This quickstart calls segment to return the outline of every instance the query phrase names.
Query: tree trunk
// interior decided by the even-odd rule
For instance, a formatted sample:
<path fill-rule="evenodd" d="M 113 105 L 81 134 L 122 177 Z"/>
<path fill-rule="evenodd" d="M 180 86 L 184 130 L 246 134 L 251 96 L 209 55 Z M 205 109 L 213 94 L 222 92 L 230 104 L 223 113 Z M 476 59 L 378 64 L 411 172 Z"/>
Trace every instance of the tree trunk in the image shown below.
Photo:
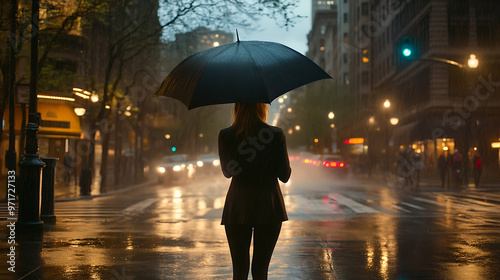
<path fill-rule="evenodd" d="M 105 193 L 107 191 L 106 188 L 107 175 L 108 155 L 110 138 L 111 134 L 108 132 L 102 132 L 106 129 L 102 129 L 104 130 L 101 130 L 102 140 L 102 152 L 101 165 L 100 172 L 101 176 L 100 191 L 101 193 Z"/>

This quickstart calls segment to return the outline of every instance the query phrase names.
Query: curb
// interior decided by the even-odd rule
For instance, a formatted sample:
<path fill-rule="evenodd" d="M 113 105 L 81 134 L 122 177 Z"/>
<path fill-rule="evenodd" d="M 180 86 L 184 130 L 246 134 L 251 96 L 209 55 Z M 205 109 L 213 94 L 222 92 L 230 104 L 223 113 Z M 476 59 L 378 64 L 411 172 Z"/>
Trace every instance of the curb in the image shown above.
<path fill-rule="evenodd" d="M 148 181 L 134 185 L 124 188 L 100 194 L 94 195 L 82 196 L 67 198 L 63 198 L 55 199 L 55 202 L 64 202 L 82 200 L 90 200 L 95 198 L 109 196 L 135 189 L 141 187 L 150 186 L 148 185 L 153 185 L 158 181 L 153 179 Z"/>

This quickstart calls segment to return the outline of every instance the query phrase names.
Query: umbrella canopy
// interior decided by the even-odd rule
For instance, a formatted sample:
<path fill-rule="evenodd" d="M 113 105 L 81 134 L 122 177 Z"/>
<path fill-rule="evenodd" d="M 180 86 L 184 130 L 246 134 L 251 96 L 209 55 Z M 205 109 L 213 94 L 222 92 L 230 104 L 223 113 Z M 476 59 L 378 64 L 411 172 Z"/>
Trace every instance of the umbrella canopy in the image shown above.
<path fill-rule="evenodd" d="M 259 41 L 237 41 L 237 42 L 206 50 L 195 54 L 187 58 L 174 68 L 170 74 L 165 79 L 155 95 L 163 95 L 177 99 L 184 103 L 189 109 L 207 105 L 231 103 L 269 103 L 279 96 L 293 89 L 317 80 L 331 78 L 330 76 L 311 60 L 291 48 L 278 43 Z"/>

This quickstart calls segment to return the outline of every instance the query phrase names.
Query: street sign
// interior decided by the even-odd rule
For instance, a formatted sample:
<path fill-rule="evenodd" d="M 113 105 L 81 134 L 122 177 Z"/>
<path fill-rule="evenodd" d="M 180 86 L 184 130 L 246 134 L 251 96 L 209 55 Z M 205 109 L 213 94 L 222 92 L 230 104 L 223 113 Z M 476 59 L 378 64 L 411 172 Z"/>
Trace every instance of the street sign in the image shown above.
<path fill-rule="evenodd" d="M 16 95 L 16 103 L 21 104 L 29 104 L 29 101 L 30 89 L 29 85 L 19 85 L 17 86 Z"/>

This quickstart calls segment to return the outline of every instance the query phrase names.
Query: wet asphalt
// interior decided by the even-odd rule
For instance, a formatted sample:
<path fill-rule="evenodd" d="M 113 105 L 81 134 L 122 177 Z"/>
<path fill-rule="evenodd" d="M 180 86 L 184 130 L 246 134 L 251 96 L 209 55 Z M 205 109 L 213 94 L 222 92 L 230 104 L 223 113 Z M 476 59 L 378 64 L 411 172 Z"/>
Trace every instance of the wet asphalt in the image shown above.
<path fill-rule="evenodd" d="M 405 188 L 376 179 L 340 179 L 296 169 L 289 184 L 281 184 L 290 220 L 284 223 L 270 266 L 269 279 L 500 279 L 500 188 L 443 190 L 430 184 L 421 186 L 419 190 Z M 220 220 L 225 194 L 229 181 L 220 176 L 207 175 L 189 182 L 176 182 L 169 186 L 152 184 L 111 195 L 84 200 L 56 202 L 57 222 L 53 225 L 45 224 L 43 240 L 16 243 L 16 272 L 8 272 L 6 261 L 0 262 L 0 279 L 232 279 L 231 261 L 223 227 Z M 6 226 L 2 226 L 0 244 L 2 260 L 6 260 L 9 249 Z"/>

